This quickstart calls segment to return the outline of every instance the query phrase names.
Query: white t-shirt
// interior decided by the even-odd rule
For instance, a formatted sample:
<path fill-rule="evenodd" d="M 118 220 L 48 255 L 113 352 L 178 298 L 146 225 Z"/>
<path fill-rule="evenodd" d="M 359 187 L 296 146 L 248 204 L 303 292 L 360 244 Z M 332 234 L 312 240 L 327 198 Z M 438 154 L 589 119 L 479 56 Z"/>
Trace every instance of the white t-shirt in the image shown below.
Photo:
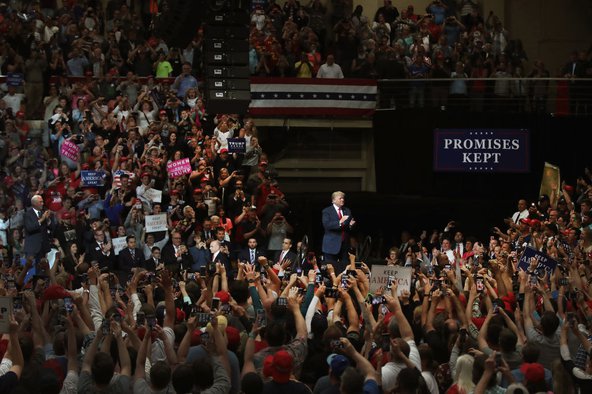
<path fill-rule="evenodd" d="M 340 66 L 336 64 L 329 65 L 325 63 L 325 64 L 321 65 L 317 74 L 317 78 L 330 78 L 339 79 L 344 78 L 344 76 L 342 70 Z"/>
<path fill-rule="evenodd" d="M 382 387 L 384 392 L 388 392 L 392 391 L 395 387 L 399 372 L 407 367 L 404 363 L 394 362 L 389 362 L 382 367 Z M 409 358 L 414 365 L 421 371 L 421 361 L 419 353 L 416 345 L 414 340 L 407 341 L 410 348 Z"/>
<path fill-rule="evenodd" d="M 431 372 L 427 371 L 422 371 L 422 375 L 431 394 L 439 394 L 439 390 L 437 382 L 435 378 Z"/>
<path fill-rule="evenodd" d="M 20 111 L 22 101 L 24 100 L 25 96 L 24 94 L 20 93 L 16 93 L 13 95 L 7 94 L 3 97 L 2 98 L 5 102 L 7 106 L 8 107 L 12 108 L 12 113 L 14 117 L 18 111 Z"/>

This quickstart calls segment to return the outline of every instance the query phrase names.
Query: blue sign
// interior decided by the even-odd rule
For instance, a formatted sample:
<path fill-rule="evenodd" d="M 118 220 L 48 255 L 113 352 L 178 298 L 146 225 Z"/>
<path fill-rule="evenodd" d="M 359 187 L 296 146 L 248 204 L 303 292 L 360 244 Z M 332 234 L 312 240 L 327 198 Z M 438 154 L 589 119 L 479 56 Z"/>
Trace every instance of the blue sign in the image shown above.
<path fill-rule="evenodd" d="M 546 254 L 538 251 L 530 247 L 526 247 L 520 259 L 518 264 L 518 268 L 524 271 L 528 271 L 530 264 L 531 259 L 534 258 L 536 259 L 538 263 L 536 269 L 537 271 L 541 272 L 545 270 L 549 271 L 550 273 L 554 271 L 558 263 L 558 262 Z"/>
<path fill-rule="evenodd" d="M 11 86 L 18 87 L 22 85 L 23 85 L 24 77 L 22 73 L 18 73 L 8 72 L 6 75 L 6 82 L 7 86 Z"/>
<path fill-rule="evenodd" d="M 81 173 L 81 182 L 83 186 L 103 186 L 104 184 L 106 175 L 104 171 L 82 170 Z"/>
<path fill-rule="evenodd" d="M 525 173 L 530 171 L 530 154 L 529 131 L 522 129 L 435 129 L 434 134 L 434 170 L 442 172 L 454 172 Z"/>
<path fill-rule="evenodd" d="M 246 153 L 246 139 L 244 138 L 230 138 L 226 141 L 228 141 L 228 152 L 231 153 Z"/>

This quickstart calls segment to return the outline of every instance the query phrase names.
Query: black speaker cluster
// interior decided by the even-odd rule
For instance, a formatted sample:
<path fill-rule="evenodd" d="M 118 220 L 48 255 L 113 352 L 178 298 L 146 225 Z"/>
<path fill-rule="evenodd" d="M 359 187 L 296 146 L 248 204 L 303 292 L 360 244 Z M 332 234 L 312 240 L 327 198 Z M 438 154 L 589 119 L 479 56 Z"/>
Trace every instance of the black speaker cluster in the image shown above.
<path fill-rule="evenodd" d="M 205 85 L 206 108 L 210 114 L 227 113 L 246 114 L 250 103 L 249 41 L 249 28 L 250 18 L 247 3 L 235 0 L 209 0 L 204 35 L 204 49 Z"/>

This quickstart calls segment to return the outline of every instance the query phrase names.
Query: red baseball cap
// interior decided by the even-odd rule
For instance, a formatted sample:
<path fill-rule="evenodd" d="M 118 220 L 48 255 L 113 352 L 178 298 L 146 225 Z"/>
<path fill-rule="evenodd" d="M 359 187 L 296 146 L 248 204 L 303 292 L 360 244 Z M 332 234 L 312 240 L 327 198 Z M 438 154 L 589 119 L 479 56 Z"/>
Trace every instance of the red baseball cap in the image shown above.
<path fill-rule="evenodd" d="M 271 376 L 274 381 L 278 383 L 287 383 L 290 379 L 292 371 L 293 365 L 293 358 L 291 354 L 284 350 L 280 350 L 273 355 L 270 355 L 265 358 L 263 371 L 266 376 Z"/>
<path fill-rule="evenodd" d="M 538 363 L 525 363 L 521 365 L 520 370 L 524 375 L 526 381 L 529 382 L 534 383 L 542 381 L 545 379 L 545 370 L 542 364 Z"/>
<path fill-rule="evenodd" d="M 226 291 L 219 291 L 215 293 L 215 297 L 219 298 L 221 303 L 225 304 L 229 303 L 230 299 L 230 294 Z"/>

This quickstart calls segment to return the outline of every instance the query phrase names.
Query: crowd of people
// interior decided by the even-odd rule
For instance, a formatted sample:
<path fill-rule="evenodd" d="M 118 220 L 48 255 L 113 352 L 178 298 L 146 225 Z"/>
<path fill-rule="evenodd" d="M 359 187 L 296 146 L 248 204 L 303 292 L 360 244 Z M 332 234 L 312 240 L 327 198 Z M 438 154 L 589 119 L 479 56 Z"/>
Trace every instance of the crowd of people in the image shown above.
<path fill-rule="evenodd" d="M 585 393 L 592 385 L 590 305 L 592 294 L 592 175 L 587 169 L 574 188 L 564 184 L 556 206 L 547 195 L 531 203 L 520 199 L 517 210 L 489 240 L 466 237 L 453 221 L 433 234 L 404 232 L 382 265 L 412 269 L 409 281 L 389 275 L 379 287 L 369 262 L 359 261 L 348 237 L 356 226 L 355 213 L 345 206 L 345 193 L 335 191 L 322 214 L 325 233 L 320 249 L 294 239 L 303 232 L 289 222 L 290 207 L 269 159 L 258 142 L 255 120 L 235 114 L 207 114 L 198 85 L 198 40 L 183 50 L 170 48 L 160 39 L 144 43 L 150 10 L 137 14 L 119 1 L 109 1 L 105 12 L 91 2 L 69 4 L 65 10 L 56 10 L 52 1 L 39 1 L 36 13 L 20 13 L 0 5 L 3 64 L 7 91 L 0 103 L 0 263 L 0 357 L 0 393 L 369 393 Z M 414 19 L 412 9 L 398 15 L 389 3 L 379 11 L 372 34 L 381 34 L 376 48 L 393 45 L 412 32 L 439 29 L 446 45 L 450 36 L 462 42 L 461 26 L 472 34 L 479 31 L 471 1 L 465 1 L 456 18 L 437 0 L 428 7 L 433 18 Z M 330 32 L 312 28 L 326 13 L 316 0 L 308 10 L 289 0 L 284 7 L 256 10 L 252 40 L 276 51 L 306 31 L 308 40 L 327 55 Z M 362 9 L 349 18 L 335 6 L 332 14 L 339 35 L 323 73 L 332 73 L 339 62 L 344 76 L 353 75 L 339 40 L 357 39 L 357 28 L 364 29 Z M 502 59 L 503 29 L 491 18 L 494 29 L 482 34 Z M 535 259 L 518 265 L 527 249 L 558 262 L 556 268 L 546 271 Z M 48 133 L 32 134 L 25 119 L 44 118 Z M 295 33 L 275 42 L 269 32 L 277 25 Z M 242 139 L 245 150 L 234 151 L 230 138 Z M 420 54 L 425 48 L 422 39 L 412 47 Z M 174 76 L 173 80 L 158 81 L 158 76 Z M 71 85 L 68 75 L 80 77 Z M 356 28 L 345 29 L 346 20 Z"/>

